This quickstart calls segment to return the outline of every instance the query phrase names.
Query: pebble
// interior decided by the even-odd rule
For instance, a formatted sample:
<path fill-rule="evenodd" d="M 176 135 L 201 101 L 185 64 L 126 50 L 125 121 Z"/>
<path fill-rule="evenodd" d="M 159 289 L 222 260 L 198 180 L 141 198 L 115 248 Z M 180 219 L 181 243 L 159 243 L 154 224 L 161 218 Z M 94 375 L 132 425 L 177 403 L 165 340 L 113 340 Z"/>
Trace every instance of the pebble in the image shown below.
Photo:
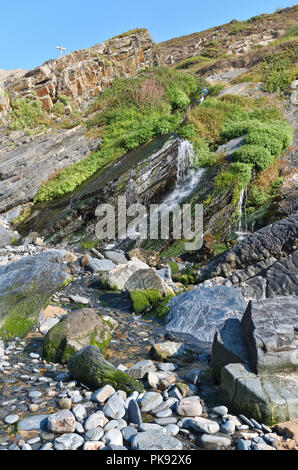
<path fill-rule="evenodd" d="M 171 372 L 179 368 L 179 366 L 173 363 L 161 363 L 157 366 L 160 371 Z"/>
<path fill-rule="evenodd" d="M 124 441 L 128 442 L 132 441 L 131 440 L 137 433 L 136 429 L 130 426 L 127 426 L 123 428 L 122 427 L 121 431 Z"/>
<path fill-rule="evenodd" d="M 249 450 L 249 449 L 251 445 L 251 440 L 249 440 L 239 439 L 237 445 L 238 450 Z"/>
<path fill-rule="evenodd" d="M 137 425 L 141 425 L 142 423 L 142 418 L 138 403 L 135 399 L 131 399 L 129 403 L 128 410 L 128 416 L 129 422 Z"/>
<path fill-rule="evenodd" d="M 85 441 L 83 448 L 83 450 L 92 451 L 99 450 L 103 448 L 104 447 L 104 443 L 100 441 Z"/>
<path fill-rule="evenodd" d="M 92 400 L 96 402 L 103 403 L 109 398 L 116 392 L 114 388 L 113 387 L 109 385 L 105 385 L 105 386 L 100 388 L 93 393 L 91 397 Z"/>
<path fill-rule="evenodd" d="M 106 417 L 113 419 L 118 419 L 122 418 L 125 414 L 126 410 L 125 409 L 125 405 L 124 400 L 120 398 L 117 394 L 113 394 L 108 400 L 103 409 L 103 412 Z"/>
<path fill-rule="evenodd" d="M 213 408 L 213 411 L 216 415 L 223 416 L 228 414 L 228 408 L 225 406 L 218 406 Z"/>
<path fill-rule="evenodd" d="M 85 433 L 85 439 L 92 441 L 98 441 L 101 439 L 104 434 L 104 430 L 101 428 L 96 428 L 90 430 Z"/>
<path fill-rule="evenodd" d="M 5 417 L 5 423 L 8 424 L 13 424 L 19 421 L 19 416 L 15 414 L 13 415 L 9 415 Z"/>
<path fill-rule="evenodd" d="M 141 406 L 143 413 L 147 413 L 155 408 L 162 403 L 163 399 L 161 395 L 159 393 L 153 392 L 147 392 L 144 396 L 141 401 Z"/>
<path fill-rule="evenodd" d="M 85 408 L 82 404 L 78 404 L 72 408 L 72 412 L 74 415 L 77 421 L 82 422 L 87 415 L 87 413 Z"/>
<path fill-rule="evenodd" d="M 230 446 L 232 442 L 231 438 L 213 435 L 208 434 L 204 434 L 199 437 L 197 442 L 200 447 L 201 445 L 204 449 L 211 450 L 225 449 L 229 447 Z"/>
<path fill-rule="evenodd" d="M 86 419 L 84 423 L 84 427 L 86 431 L 99 427 L 103 427 L 108 421 L 103 412 L 101 411 L 99 411 L 92 414 Z"/>
<path fill-rule="evenodd" d="M 117 429 L 112 429 L 105 434 L 106 443 L 109 445 L 118 445 L 122 446 L 123 444 L 123 437 L 121 431 Z"/>
<path fill-rule="evenodd" d="M 233 434 L 235 431 L 235 423 L 234 425 L 233 421 L 228 420 L 223 424 L 221 426 L 221 432 L 223 432 L 225 434 Z"/>
<path fill-rule="evenodd" d="M 180 429 L 176 424 L 168 424 L 165 429 L 166 429 L 166 432 L 173 436 L 175 436 L 179 433 Z"/>
<path fill-rule="evenodd" d="M 81 436 L 75 433 L 69 433 L 59 436 L 61 437 L 56 438 L 54 442 L 54 446 L 56 450 L 75 450 L 82 446 L 84 443 L 84 438 Z"/>
<path fill-rule="evenodd" d="M 202 406 L 200 402 L 200 398 L 196 396 L 192 396 L 194 397 L 188 397 L 181 400 L 180 401 L 177 406 L 177 413 L 181 416 L 187 416 L 192 417 L 201 416 L 203 409 L 202 411 Z"/>
<path fill-rule="evenodd" d="M 63 399 L 59 400 L 59 408 L 67 410 L 70 410 L 72 405 L 72 400 L 68 398 L 61 398 Z"/>
<path fill-rule="evenodd" d="M 53 414 L 48 417 L 48 423 L 47 421 L 48 430 L 53 432 L 56 433 L 73 433 L 75 429 L 75 417 L 71 411 L 67 410 L 63 410 L 61 411 Z"/>
<path fill-rule="evenodd" d="M 161 432 L 153 430 L 154 431 L 147 431 L 139 433 L 134 436 L 131 441 L 132 450 L 182 450 L 183 446 L 182 442 L 177 439 L 166 433 Z"/>

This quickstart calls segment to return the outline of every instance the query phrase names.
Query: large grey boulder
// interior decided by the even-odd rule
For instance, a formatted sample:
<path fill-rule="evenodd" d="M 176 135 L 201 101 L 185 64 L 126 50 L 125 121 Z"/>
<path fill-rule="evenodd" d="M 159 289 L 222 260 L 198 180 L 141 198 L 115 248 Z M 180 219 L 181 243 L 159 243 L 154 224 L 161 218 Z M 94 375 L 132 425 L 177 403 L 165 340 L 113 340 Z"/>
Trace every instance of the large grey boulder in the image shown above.
<path fill-rule="evenodd" d="M 249 350 L 250 360 L 251 369 L 258 374 L 267 374 L 287 370 L 298 369 L 298 297 L 291 296 L 287 297 L 281 297 L 283 296 L 255 301 L 251 301 L 248 306 L 242 320 L 242 331 Z"/>
<path fill-rule="evenodd" d="M 220 393 L 221 399 L 228 407 L 230 411 L 236 414 L 241 413 L 260 422 L 271 425 L 271 424 L 294 419 L 298 417 L 298 373 L 282 373 L 271 375 L 256 375 L 248 370 L 243 364 L 230 364 L 222 368 L 221 373 Z"/>
<path fill-rule="evenodd" d="M 166 319 L 168 322 L 166 328 L 167 332 L 182 340 L 190 340 L 201 346 L 211 346 L 216 330 L 221 328 L 227 319 L 233 317 L 241 319 L 246 307 L 246 302 L 241 292 L 237 289 L 233 287 L 219 286 L 211 287 L 199 287 L 191 290 L 171 299 L 170 304 L 170 311 Z"/>
<path fill-rule="evenodd" d="M 126 257 L 122 252 L 118 251 L 105 251 L 104 256 L 105 254 L 105 258 L 111 261 L 116 265 L 121 264 L 126 264 L 128 261 Z"/>
<path fill-rule="evenodd" d="M 89 387 L 90 389 L 95 390 L 108 384 L 112 386 L 116 390 L 122 390 L 128 393 L 131 393 L 137 391 L 141 393 L 144 389 L 141 383 L 132 378 L 127 374 L 119 370 L 112 364 L 106 361 L 97 347 L 93 346 L 86 346 L 72 356 L 68 362 L 68 368 L 72 376 L 81 383 Z"/>
<path fill-rule="evenodd" d="M 103 352 L 109 344 L 111 339 L 111 334 L 114 330 L 114 326 L 107 316 L 100 314 L 100 310 L 85 308 L 71 313 L 65 317 L 50 330 L 45 337 L 43 343 L 43 354 L 45 359 L 50 362 L 55 362 L 66 363 L 75 352 L 90 344 L 95 345 Z"/>
<path fill-rule="evenodd" d="M 173 295 L 174 293 L 173 291 L 167 284 L 157 273 L 152 267 L 147 269 L 141 269 L 135 272 L 126 282 L 124 287 L 128 292 L 150 290 L 154 290 L 158 292 L 161 296 Z"/>
<path fill-rule="evenodd" d="M 18 336 L 23 336 L 32 329 L 37 322 L 39 316 L 49 301 L 52 295 L 71 281 L 72 277 L 66 271 L 66 258 L 67 252 L 63 250 L 50 250 L 34 256 L 24 257 L 17 262 L 2 266 L 0 266 L 0 337 L 6 339 Z"/>
<path fill-rule="evenodd" d="M 115 266 L 115 265 L 111 260 L 107 259 L 101 260 L 96 258 L 92 258 L 88 264 L 87 268 L 93 273 L 99 273 L 108 272 L 112 270 Z"/>

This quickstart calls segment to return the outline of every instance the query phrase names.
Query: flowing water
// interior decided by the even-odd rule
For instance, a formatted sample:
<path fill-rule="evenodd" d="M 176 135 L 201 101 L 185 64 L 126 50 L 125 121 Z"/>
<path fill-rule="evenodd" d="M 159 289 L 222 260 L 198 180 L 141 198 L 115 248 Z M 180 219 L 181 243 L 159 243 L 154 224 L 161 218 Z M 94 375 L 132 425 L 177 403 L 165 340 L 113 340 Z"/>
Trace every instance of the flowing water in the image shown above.
<path fill-rule="evenodd" d="M 239 216 L 238 225 L 236 233 L 239 241 L 243 240 L 247 237 L 249 233 L 247 229 L 246 205 L 247 196 L 247 192 L 246 188 L 245 188 L 240 191 L 240 194 L 238 204 L 238 210 Z"/>
<path fill-rule="evenodd" d="M 150 214 L 152 219 L 159 211 L 159 219 L 161 219 L 168 214 L 178 204 L 180 204 L 187 200 L 191 195 L 199 186 L 200 181 L 206 170 L 202 168 L 195 168 L 195 160 L 196 156 L 192 144 L 186 140 L 181 140 L 178 151 L 177 162 L 177 167 L 176 184 L 174 188 L 159 205 L 157 209 Z M 139 224 L 136 224 L 136 226 L 130 229 L 127 235 L 128 238 L 134 240 L 138 239 L 141 235 L 139 231 Z M 146 216 L 141 223 L 148 225 L 148 216 Z"/>

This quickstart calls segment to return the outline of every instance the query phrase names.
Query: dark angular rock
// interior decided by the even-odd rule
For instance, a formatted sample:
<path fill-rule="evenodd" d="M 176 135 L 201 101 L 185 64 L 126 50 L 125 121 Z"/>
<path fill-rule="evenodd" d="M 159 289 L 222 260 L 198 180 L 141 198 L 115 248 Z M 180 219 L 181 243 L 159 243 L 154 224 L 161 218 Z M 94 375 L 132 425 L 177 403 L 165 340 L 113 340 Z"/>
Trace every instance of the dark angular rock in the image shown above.
<path fill-rule="evenodd" d="M 283 371 L 284 370 L 298 369 L 298 297 L 290 296 L 285 298 L 281 296 L 262 300 L 252 301 L 249 303 L 241 323 L 243 334 L 249 349 L 251 369 L 258 374 L 265 374 Z"/>

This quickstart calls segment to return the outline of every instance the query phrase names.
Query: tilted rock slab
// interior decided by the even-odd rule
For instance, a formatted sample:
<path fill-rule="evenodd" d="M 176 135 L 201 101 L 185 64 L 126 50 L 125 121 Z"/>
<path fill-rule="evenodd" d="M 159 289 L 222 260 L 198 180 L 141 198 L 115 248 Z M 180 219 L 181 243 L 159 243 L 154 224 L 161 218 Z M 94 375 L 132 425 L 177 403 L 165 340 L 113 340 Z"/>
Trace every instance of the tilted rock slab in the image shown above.
<path fill-rule="evenodd" d="M 72 129 L 61 130 L 41 136 L 27 136 L 22 132 L 14 132 L 10 134 L 9 142 L 4 140 L 1 146 L 1 134 L 0 138 L 0 213 L 7 211 L 11 208 L 27 202 L 31 201 L 34 197 L 41 184 L 57 171 L 81 160 L 93 150 L 97 149 L 100 140 L 88 140 L 85 136 L 86 129 L 80 126 L 78 126 Z"/>
<path fill-rule="evenodd" d="M 29 331 L 36 325 L 39 316 L 47 304 L 54 293 L 70 282 L 72 278 L 66 271 L 67 266 L 65 260 L 67 252 L 63 250 L 49 250 L 34 256 L 25 257 L 14 263 L 6 265 L 0 267 L 0 336 L 4 339 L 25 335 Z"/>
<path fill-rule="evenodd" d="M 201 269 L 197 272 L 198 279 L 208 278 L 217 276 L 228 277 L 237 269 L 242 269 L 246 266 L 251 266 L 270 257 L 274 257 L 279 259 L 290 254 L 295 250 L 298 237 L 298 215 L 297 213 L 292 216 L 276 222 L 261 229 L 253 233 L 241 242 L 235 247 L 225 252 L 212 261 L 205 267 Z"/>
<path fill-rule="evenodd" d="M 286 256 L 279 261 L 277 261 L 269 267 L 250 279 L 243 283 L 239 284 L 239 286 L 244 293 L 249 297 L 255 299 L 269 298 L 276 296 L 298 296 L 298 250 L 295 250 L 291 255 Z"/>

